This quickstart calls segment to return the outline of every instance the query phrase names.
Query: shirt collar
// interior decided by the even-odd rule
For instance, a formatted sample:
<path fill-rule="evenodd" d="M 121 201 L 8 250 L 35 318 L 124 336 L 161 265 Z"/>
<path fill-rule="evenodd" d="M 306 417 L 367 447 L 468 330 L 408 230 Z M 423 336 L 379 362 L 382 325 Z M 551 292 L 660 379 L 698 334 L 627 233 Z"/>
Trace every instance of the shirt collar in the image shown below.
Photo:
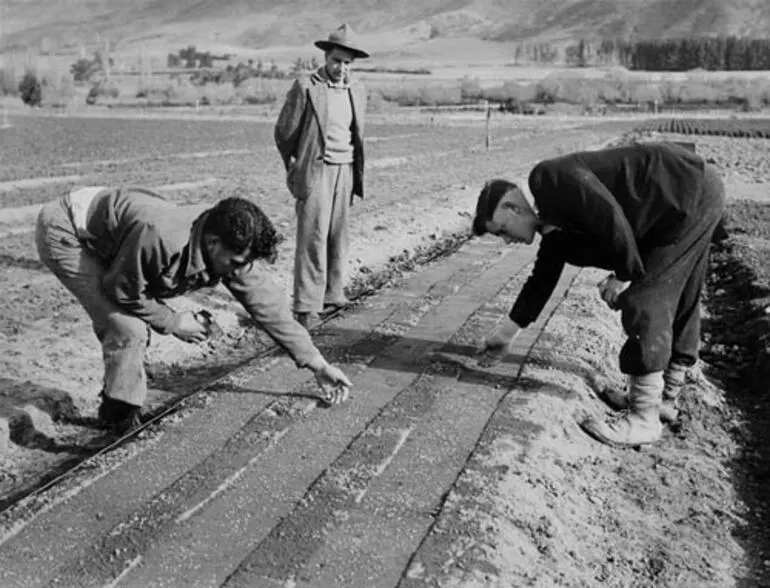
<path fill-rule="evenodd" d="M 203 234 L 203 227 L 205 220 L 209 213 L 207 210 L 199 216 L 193 223 L 188 244 L 189 252 L 187 266 L 185 269 L 185 277 L 189 277 L 200 274 L 203 279 L 207 282 L 212 281 L 205 261 L 205 257 L 203 253 L 203 244 L 202 240 Z"/>
<path fill-rule="evenodd" d="M 350 82 L 349 77 L 344 78 L 341 82 L 333 82 L 328 76 L 325 66 L 320 66 L 312 75 L 312 79 L 326 85 L 331 88 L 342 89 L 348 89 L 350 86 Z"/>

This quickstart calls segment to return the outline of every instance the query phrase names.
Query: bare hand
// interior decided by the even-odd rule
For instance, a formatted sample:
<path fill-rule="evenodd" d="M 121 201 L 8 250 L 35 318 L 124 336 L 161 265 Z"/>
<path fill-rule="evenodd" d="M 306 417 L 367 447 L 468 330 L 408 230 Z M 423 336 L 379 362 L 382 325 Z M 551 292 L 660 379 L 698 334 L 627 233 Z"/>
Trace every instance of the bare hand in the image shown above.
<path fill-rule="evenodd" d="M 616 310 L 618 307 L 618 301 L 620 296 L 632 283 L 619 280 L 612 273 L 597 285 L 602 299 L 610 309 Z"/>
<path fill-rule="evenodd" d="M 502 324 L 495 329 L 490 335 L 482 339 L 478 347 L 478 351 L 482 356 L 479 360 L 479 365 L 483 367 L 490 367 L 500 362 L 507 354 L 511 353 L 513 343 L 521 328 L 510 320 L 505 320 Z"/>
<path fill-rule="evenodd" d="M 172 334 L 177 338 L 188 343 L 199 343 L 207 339 L 208 333 L 207 327 L 200 322 L 192 311 L 184 311 L 176 314 Z"/>
<path fill-rule="evenodd" d="M 315 370 L 315 375 L 320 391 L 319 398 L 324 404 L 329 406 L 339 404 L 347 400 L 352 384 L 342 370 L 328 363 L 325 362 L 319 369 Z"/>

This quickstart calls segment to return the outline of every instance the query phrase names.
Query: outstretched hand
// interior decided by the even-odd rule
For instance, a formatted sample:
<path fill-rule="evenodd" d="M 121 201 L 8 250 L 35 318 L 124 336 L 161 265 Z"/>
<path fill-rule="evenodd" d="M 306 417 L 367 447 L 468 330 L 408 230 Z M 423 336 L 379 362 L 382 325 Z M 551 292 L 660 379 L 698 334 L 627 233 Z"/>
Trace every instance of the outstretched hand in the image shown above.
<path fill-rule="evenodd" d="M 174 323 L 171 333 L 177 338 L 188 343 L 200 343 L 207 339 L 209 333 L 207 327 L 198 320 L 193 312 L 188 310 L 175 314 Z"/>
<path fill-rule="evenodd" d="M 481 356 L 478 362 L 481 367 L 490 367 L 497 364 L 508 354 L 512 352 L 512 345 L 521 328 L 510 320 L 504 320 L 503 324 L 499 325 L 492 333 L 480 341 L 478 347 L 478 352 Z"/>
<path fill-rule="evenodd" d="M 350 389 L 353 385 L 342 370 L 337 367 L 326 362 L 315 371 L 315 377 L 319 387 L 319 399 L 326 405 L 330 406 L 342 403 L 348 399 Z"/>
<path fill-rule="evenodd" d="M 617 279 L 614 274 L 610 274 L 598 284 L 599 293 L 602 299 L 610 309 L 617 310 L 620 296 L 625 292 L 631 284 L 631 282 L 623 281 Z"/>

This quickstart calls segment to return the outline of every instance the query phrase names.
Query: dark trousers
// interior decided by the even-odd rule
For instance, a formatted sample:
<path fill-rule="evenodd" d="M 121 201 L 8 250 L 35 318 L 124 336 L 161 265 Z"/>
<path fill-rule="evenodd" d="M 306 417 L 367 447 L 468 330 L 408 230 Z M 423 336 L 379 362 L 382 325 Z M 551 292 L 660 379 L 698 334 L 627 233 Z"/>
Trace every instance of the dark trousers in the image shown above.
<path fill-rule="evenodd" d="M 693 222 L 685 228 L 679 239 L 673 244 L 652 249 L 643 253 L 646 272 L 645 277 L 628 288 L 619 301 L 622 314 L 622 324 L 628 338 L 620 353 L 620 368 L 623 373 L 634 376 L 665 370 L 670 362 L 690 367 L 697 361 L 700 342 L 700 298 L 708 267 L 708 253 L 713 234 L 723 217 L 725 204 L 724 185 L 715 169 L 707 165 L 705 186 L 699 195 L 692 195 L 699 200 L 697 214 L 692 215 Z"/>

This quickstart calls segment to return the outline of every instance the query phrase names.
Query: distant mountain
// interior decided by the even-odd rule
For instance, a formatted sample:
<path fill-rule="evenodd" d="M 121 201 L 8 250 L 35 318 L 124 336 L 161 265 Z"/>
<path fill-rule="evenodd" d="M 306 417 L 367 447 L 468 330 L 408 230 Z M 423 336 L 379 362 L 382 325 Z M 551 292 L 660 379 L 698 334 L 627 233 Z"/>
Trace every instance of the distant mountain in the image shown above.
<path fill-rule="evenodd" d="M 103 44 L 108 40 L 124 47 L 144 45 L 178 47 L 192 43 L 201 48 L 264 48 L 278 46 L 301 46 L 325 34 L 346 19 L 355 30 L 380 47 L 393 49 L 405 44 L 464 37 L 493 41 L 564 41 L 581 37 L 594 38 L 616 36 L 656 38 L 696 35 L 734 34 L 748 36 L 767 36 L 770 32 L 770 0 L 337 0 L 1 0 L 0 5 L 0 47 L 19 46 L 66 49 Z"/>

